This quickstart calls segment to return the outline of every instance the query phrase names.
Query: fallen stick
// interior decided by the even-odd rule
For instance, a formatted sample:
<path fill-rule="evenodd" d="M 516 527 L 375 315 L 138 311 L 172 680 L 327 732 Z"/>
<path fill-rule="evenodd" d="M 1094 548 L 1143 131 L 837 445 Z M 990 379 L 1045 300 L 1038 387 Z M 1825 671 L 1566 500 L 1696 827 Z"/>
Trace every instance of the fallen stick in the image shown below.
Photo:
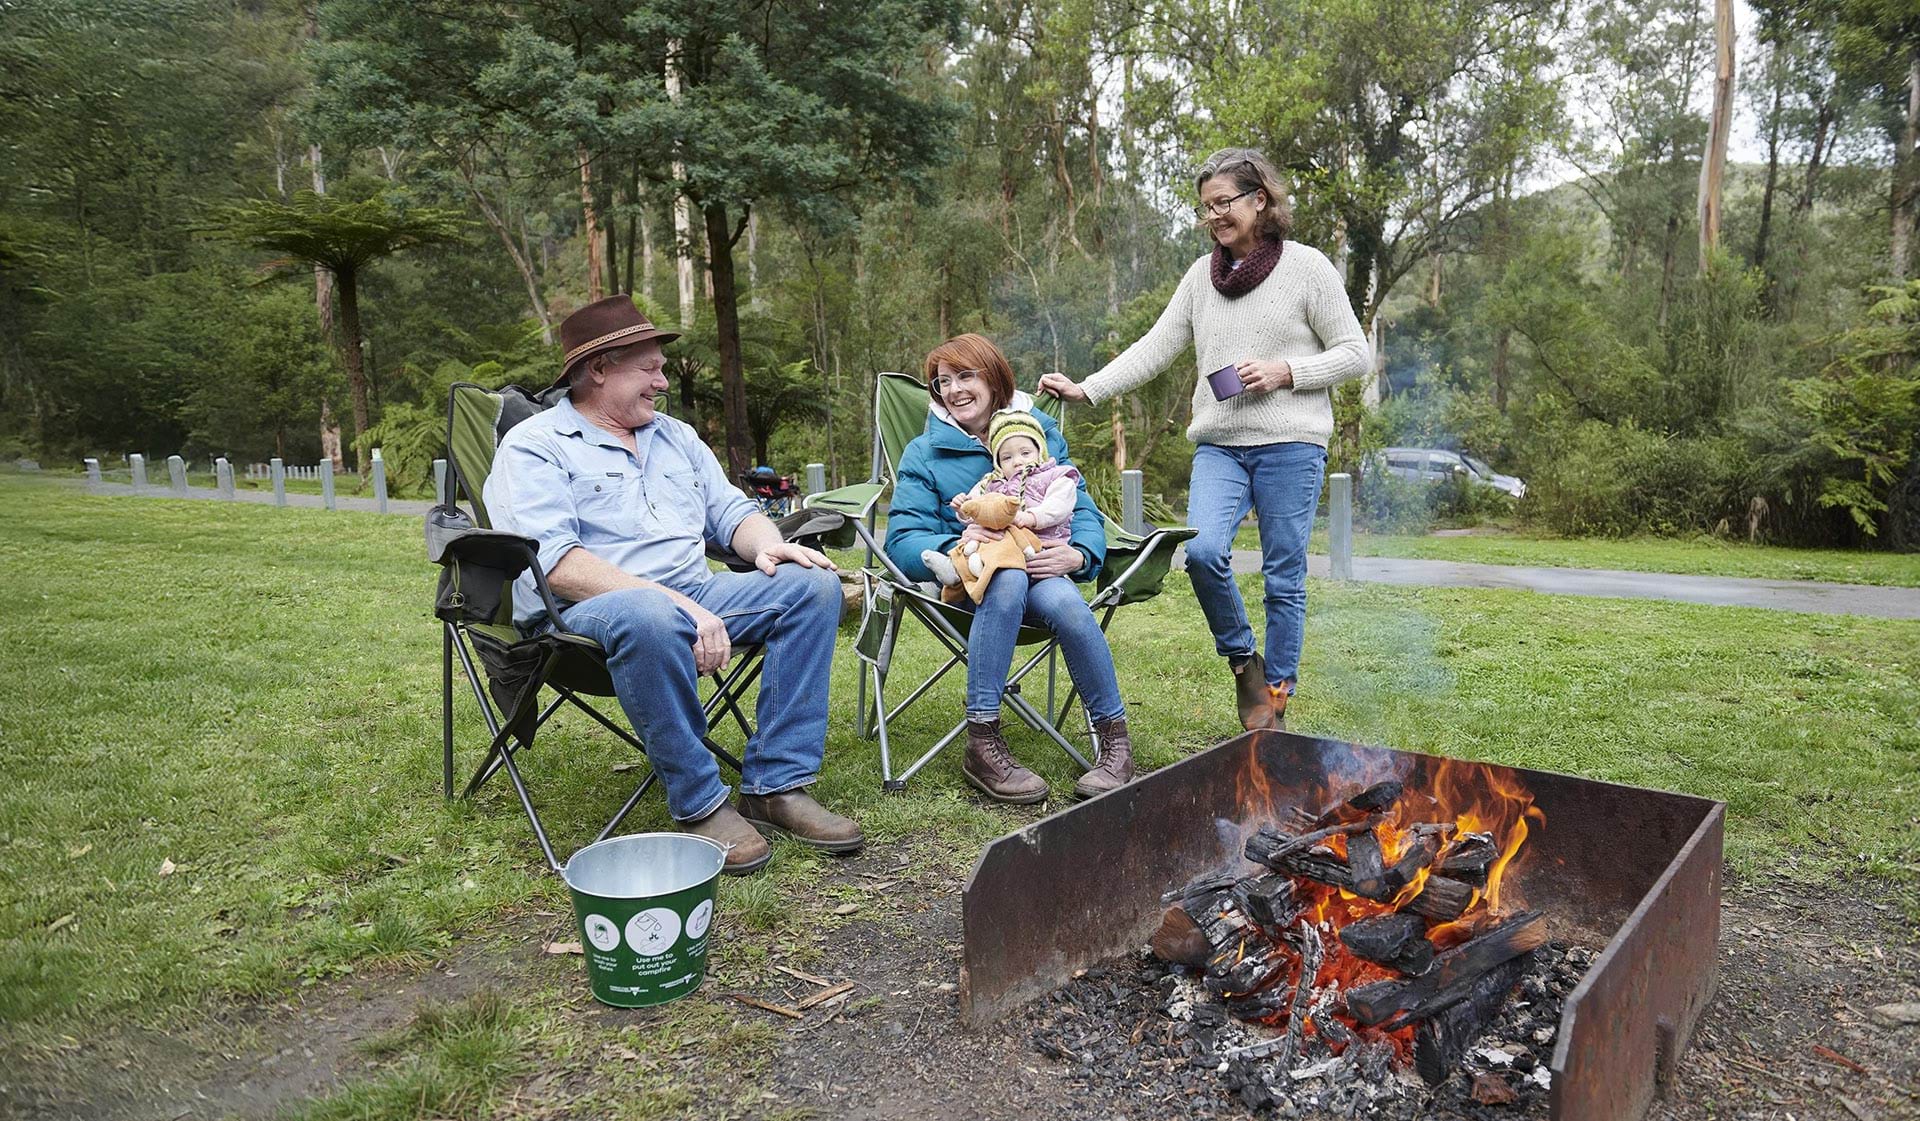
<path fill-rule="evenodd" d="M 832 1000 L 849 992 L 855 987 L 855 982 L 847 981 L 809 995 L 796 1003 L 793 1008 L 803 1011 Z"/>
<path fill-rule="evenodd" d="M 728 994 L 729 998 L 745 1005 L 797 1020 L 804 1018 L 804 1014 L 794 1008 L 761 1000 L 746 994 L 738 993 Z"/>

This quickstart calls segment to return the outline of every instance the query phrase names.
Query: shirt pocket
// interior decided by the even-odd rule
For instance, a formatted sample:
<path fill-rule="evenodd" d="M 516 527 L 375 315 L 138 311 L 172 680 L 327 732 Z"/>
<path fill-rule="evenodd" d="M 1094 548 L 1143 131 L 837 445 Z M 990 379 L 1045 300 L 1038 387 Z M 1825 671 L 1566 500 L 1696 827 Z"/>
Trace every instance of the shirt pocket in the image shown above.
<path fill-rule="evenodd" d="M 633 488 L 636 481 L 623 476 L 603 474 L 575 477 L 570 484 L 579 535 L 584 545 L 630 540 L 633 536 L 636 524 Z"/>
<path fill-rule="evenodd" d="M 709 496 L 702 475 L 692 468 L 663 471 L 651 502 L 653 517 L 661 529 L 667 532 L 704 539 Z"/>

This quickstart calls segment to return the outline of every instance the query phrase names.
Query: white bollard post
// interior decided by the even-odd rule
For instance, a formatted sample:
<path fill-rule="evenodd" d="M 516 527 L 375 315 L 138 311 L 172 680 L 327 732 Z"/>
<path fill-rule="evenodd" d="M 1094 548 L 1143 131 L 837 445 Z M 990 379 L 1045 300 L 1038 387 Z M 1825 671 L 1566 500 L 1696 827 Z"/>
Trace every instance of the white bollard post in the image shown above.
<path fill-rule="evenodd" d="M 1144 528 L 1143 497 L 1143 473 L 1135 469 L 1121 471 L 1122 491 L 1122 527 L 1126 532 L 1137 535 L 1142 533 Z"/>
<path fill-rule="evenodd" d="M 131 473 L 132 485 L 136 491 L 144 490 L 147 485 L 146 461 L 144 455 L 137 453 L 128 456 Z"/>
<path fill-rule="evenodd" d="M 97 458 L 88 457 L 84 461 L 89 485 L 99 485 L 103 482 L 100 463 Z"/>
<path fill-rule="evenodd" d="M 371 459 L 372 480 L 378 512 L 387 513 L 388 497 L 386 470 L 381 448 L 372 448 Z"/>
<path fill-rule="evenodd" d="M 283 460 L 279 457 L 273 457 L 269 464 L 269 470 L 274 497 L 274 501 L 277 506 L 286 506 L 286 468 Z"/>
<path fill-rule="evenodd" d="M 448 483 L 448 464 L 446 459 L 435 459 L 432 464 L 436 501 L 436 505 L 443 506 L 449 504 Z"/>
<path fill-rule="evenodd" d="M 216 489 L 221 497 L 231 500 L 236 498 L 236 490 L 231 462 L 225 457 L 217 457 L 215 461 L 215 473 Z"/>
<path fill-rule="evenodd" d="M 826 477 L 824 463 L 808 463 L 805 468 L 806 486 L 806 493 L 810 496 L 826 492 Z"/>
<path fill-rule="evenodd" d="M 168 466 L 170 485 L 174 493 L 183 495 L 187 493 L 188 487 L 185 462 L 180 455 L 175 454 L 168 457 Z"/>
<path fill-rule="evenodd" d="M 318 469 L 322 490 L 323 504 L 326 510 L 336 510 L 334 477 L 332 460 L 324 456 L 318 465 Z"/>
<path fill-rule="evenodd" d="M 1329 534 L 1330 574 L 1334 580 L 1349 581 L 1353 579 L 1352 529 L 1352 476 L 1347 473 L 1334 473 L 1329 478 Z"/>

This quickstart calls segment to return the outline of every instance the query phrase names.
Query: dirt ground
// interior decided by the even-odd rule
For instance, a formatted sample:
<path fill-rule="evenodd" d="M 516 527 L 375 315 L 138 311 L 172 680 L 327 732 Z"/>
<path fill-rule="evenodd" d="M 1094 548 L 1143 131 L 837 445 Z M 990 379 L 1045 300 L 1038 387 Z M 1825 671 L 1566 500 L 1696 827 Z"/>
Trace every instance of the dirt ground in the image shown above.
<path fill-rule="evenodd" d="M 1728 875 L 1717 996 L 1682 1060 L 1675 1091 L 1649 1114 L 1658 1121 L 1808 1121 L 1893 1121 L 1920 1117 L 1920 1025 L 1884 1026 L 1870 1012 L 1878 1004 L 1920 1000 L 1920 933 L 1891 905 L 1777 880 L 1742 882 Z M 854 981 L 852 999 L 794 1021 L 728 1001 L 729 1014 L 771 1023 L 784 1041 L 772 1061 L 768 1110 L 854 1120 L 1245 1117 L 1231 1102 L 1179 1095 L 1128 1098 L 1089 1092 L 1031 1046 L 1019 1016 L 975 1034 L 958 1027 L 956 993 L 960 942 L 959 885 L 901 871 L 897 854 L 869 854 L 835 864 L 835 878 L 893 881 L 892 898 L 917 901 L 850 922 L 829 935 L 830 979 Z M 15 1057 L 0 1077 L 0 1118 L 129 1120 L 268 1116 L 371 1071 L 359 1041 L 405 1024 L 422 1002 L 493 990 L 521 1000 L 544 990 L 566 991 L 580 961 L 541 954 L 538 946 L 565 920 L 529 915 L 472 934 L 433 967 L 323 986 L 295 1001 L 228 1009 L 206 1021 L 167 1033 L 113 1029 L 54 1053 Z M 590 1117 L 569 1100 L 594 1077 L 591 1063 L 537 1072 L 515 1095 L 511 1116 Z M 565 1001 L 562 1015 L 588 1030 L 654 1023 L 664 1012 L 603 1009 L 583 996 Z M 709 982 L 702 995 L 714 1000 L 737 990 L 780 1004 L 799 1000 L 812 986 L 770 969 L 758 986 Z"/>

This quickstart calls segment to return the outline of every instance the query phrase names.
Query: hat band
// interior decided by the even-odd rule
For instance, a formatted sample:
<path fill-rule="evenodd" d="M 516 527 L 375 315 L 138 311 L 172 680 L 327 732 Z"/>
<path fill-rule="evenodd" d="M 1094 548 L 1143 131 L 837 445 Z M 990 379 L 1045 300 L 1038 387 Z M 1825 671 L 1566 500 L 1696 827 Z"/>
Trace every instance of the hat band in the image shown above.
<path fill-rule="evenodd" d="M 598 337 L 580 345 L 567 352 L 563 360 L 563 366 L 569 365 L 581 355 L 612 341 L 635 334 L 653 330 L 652 325 L 644 323 L 625 327 Z"/>

